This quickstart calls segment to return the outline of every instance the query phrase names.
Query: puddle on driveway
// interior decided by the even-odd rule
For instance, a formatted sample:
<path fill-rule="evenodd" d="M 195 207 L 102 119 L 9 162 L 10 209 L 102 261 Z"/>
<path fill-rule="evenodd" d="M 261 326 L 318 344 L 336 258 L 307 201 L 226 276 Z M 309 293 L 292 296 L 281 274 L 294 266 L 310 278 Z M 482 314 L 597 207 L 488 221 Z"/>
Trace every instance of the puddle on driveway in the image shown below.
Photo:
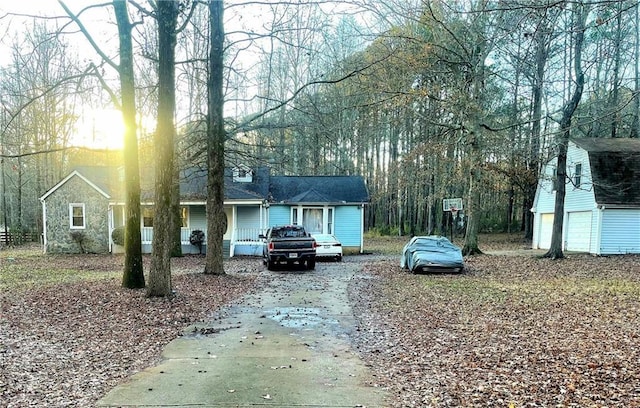
<path fill-rule="evenodd" d="M 335 319 L 329 318 L 322 316 L 319 308 L 295 307 L 280 307 L 276 308 L 270 309 L 264 311 L 266 317 L 275 321 L 284 327 L 295 328 L 302 328 L 310 326 L 314 326 L 322 324 L 337 325 L 338 321 Z"/>

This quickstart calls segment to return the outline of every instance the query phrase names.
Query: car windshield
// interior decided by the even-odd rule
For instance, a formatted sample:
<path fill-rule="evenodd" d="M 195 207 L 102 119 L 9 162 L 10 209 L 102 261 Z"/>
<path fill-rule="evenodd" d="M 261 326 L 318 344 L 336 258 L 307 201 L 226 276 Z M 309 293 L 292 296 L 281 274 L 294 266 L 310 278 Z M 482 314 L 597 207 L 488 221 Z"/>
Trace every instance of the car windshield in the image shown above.
<path fill-rule="evenodd" d="M 457 249 L 451 242 L 445 239 L 417 239 L 413 244 L 413 246 L 432 250 L 438 250 L 438 251 L 450 249 Z"/>

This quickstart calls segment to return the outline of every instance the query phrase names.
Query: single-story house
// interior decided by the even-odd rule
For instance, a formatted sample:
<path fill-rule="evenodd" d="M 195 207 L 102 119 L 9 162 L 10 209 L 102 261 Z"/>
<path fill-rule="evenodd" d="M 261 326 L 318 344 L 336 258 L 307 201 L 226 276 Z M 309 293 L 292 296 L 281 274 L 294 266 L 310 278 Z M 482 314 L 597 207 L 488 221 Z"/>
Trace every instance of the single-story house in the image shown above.
<path fill-rule="evenodd" d="M 567 170 L 563 233 L 563 250 L 582 252 L 600 255 L 640 253 L 640 139 L 622 138 L 581 138 L 569 140 L 567 155 Z M 534 221 L 532 245 L 534 249 L 546 249 L 550 248 L 555 202 L 555 181 L 557 161 L 557 156 L 545 165 L 539 181 L 533 205 Z"/>
<path fill-rule="evenodd" d="M 224 255 L 231 257 L 241 255 L 261 255 L 263 242 L 258 236 L 271 226 L 286 224 L 302 224 L 310 233 L 332 233 L 342 242 L 345 252 L 363 252 L 364 216 L 365 206 L 370 200 L 363 177 L 358 176 L 272 176 L 268 167 L 251 168 L 241 165 L 225 170 L 224 209 L 227 219 L 227 229 L 224 235 Z M 50 253 L 78 252 L 82 251 L 97 253 L 117 252 L 122 249 L 113 243 L 111 231 L 124 224 L 124 176 L 121 168 L 84 166 L 77 168 L 42 195 L 44 250 Z M 180 200 L 182 220 L 182 253 L 198 253 L 199 249 L 189 243 L 193 230 L 200 230 L 207 234 L 206 203 L 206 170 L 194 169 L 182 171 L 180 177 Z M 141 196 L 141 228 L 143 253 L 152 252 L 153 222 L 153 189 L 143 189 Z"/>

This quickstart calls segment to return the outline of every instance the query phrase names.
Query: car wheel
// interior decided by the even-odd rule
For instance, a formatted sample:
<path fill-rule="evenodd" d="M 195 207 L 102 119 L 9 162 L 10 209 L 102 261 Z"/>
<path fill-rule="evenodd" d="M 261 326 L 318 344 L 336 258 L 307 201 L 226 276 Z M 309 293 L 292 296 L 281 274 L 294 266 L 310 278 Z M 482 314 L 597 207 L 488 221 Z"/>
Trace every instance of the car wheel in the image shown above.
<path fill-rule="evenodd" d="M 343 261 L 342 260 L 342 256 L 340 255 L 339 255 L 336 257 L 336 261 L 339 262 Z"/>
<path fill-rule="evenodd" d="M 275 263 L 270 260 L 268 260 L 266 261 L 267 269 L 269 270 L 273 270 L 274 264 Z"/>
<path fill-rule="evenodd" d="M 315 268 L 315 263 L 316 263 L 315 259 L 311 260 L 307 260 L 307 269 L 312 270 Z"/>

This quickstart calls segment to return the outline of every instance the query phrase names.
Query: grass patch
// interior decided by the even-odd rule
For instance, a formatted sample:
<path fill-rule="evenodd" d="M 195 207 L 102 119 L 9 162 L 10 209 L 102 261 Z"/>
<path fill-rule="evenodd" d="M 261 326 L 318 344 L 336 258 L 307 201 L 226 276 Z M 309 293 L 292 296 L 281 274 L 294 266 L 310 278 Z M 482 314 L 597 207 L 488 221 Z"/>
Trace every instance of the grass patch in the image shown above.
<path fill-rule="evenodd" d="M 369 232 L 364 234 L 364 242 L 365 252 L 384 255 L 400 255 L 404 246 L 411 238 L 409 235 L 403 236 L 383 236 Z M 522 234 L 518 233 L 506 234 L 479 234 L 478 240 L 480 249 L 484 251 L 497 250 L 518 250 L 531 248 L 531 243 L 523 239 Z M 453 240 L 454 244 L 460 247 L 464 247 L 464 238 L 460 236 L 455 236 Z M 449 235 L 445 236 L 450 239 Z"/>
<path fill-rule="evenodd" d="M 115 278 L 121 273 L 115 272 L 82 271 L 70 269 L 41 269 L 31 268 L 27 265 L 21 264 L 13 264 L 4 260 L 0 268 L 0 290 L 13 292 L 36 287 L 50 286 L 54 285 L 75 283 L 83 281 L 91 281 Z"/>

